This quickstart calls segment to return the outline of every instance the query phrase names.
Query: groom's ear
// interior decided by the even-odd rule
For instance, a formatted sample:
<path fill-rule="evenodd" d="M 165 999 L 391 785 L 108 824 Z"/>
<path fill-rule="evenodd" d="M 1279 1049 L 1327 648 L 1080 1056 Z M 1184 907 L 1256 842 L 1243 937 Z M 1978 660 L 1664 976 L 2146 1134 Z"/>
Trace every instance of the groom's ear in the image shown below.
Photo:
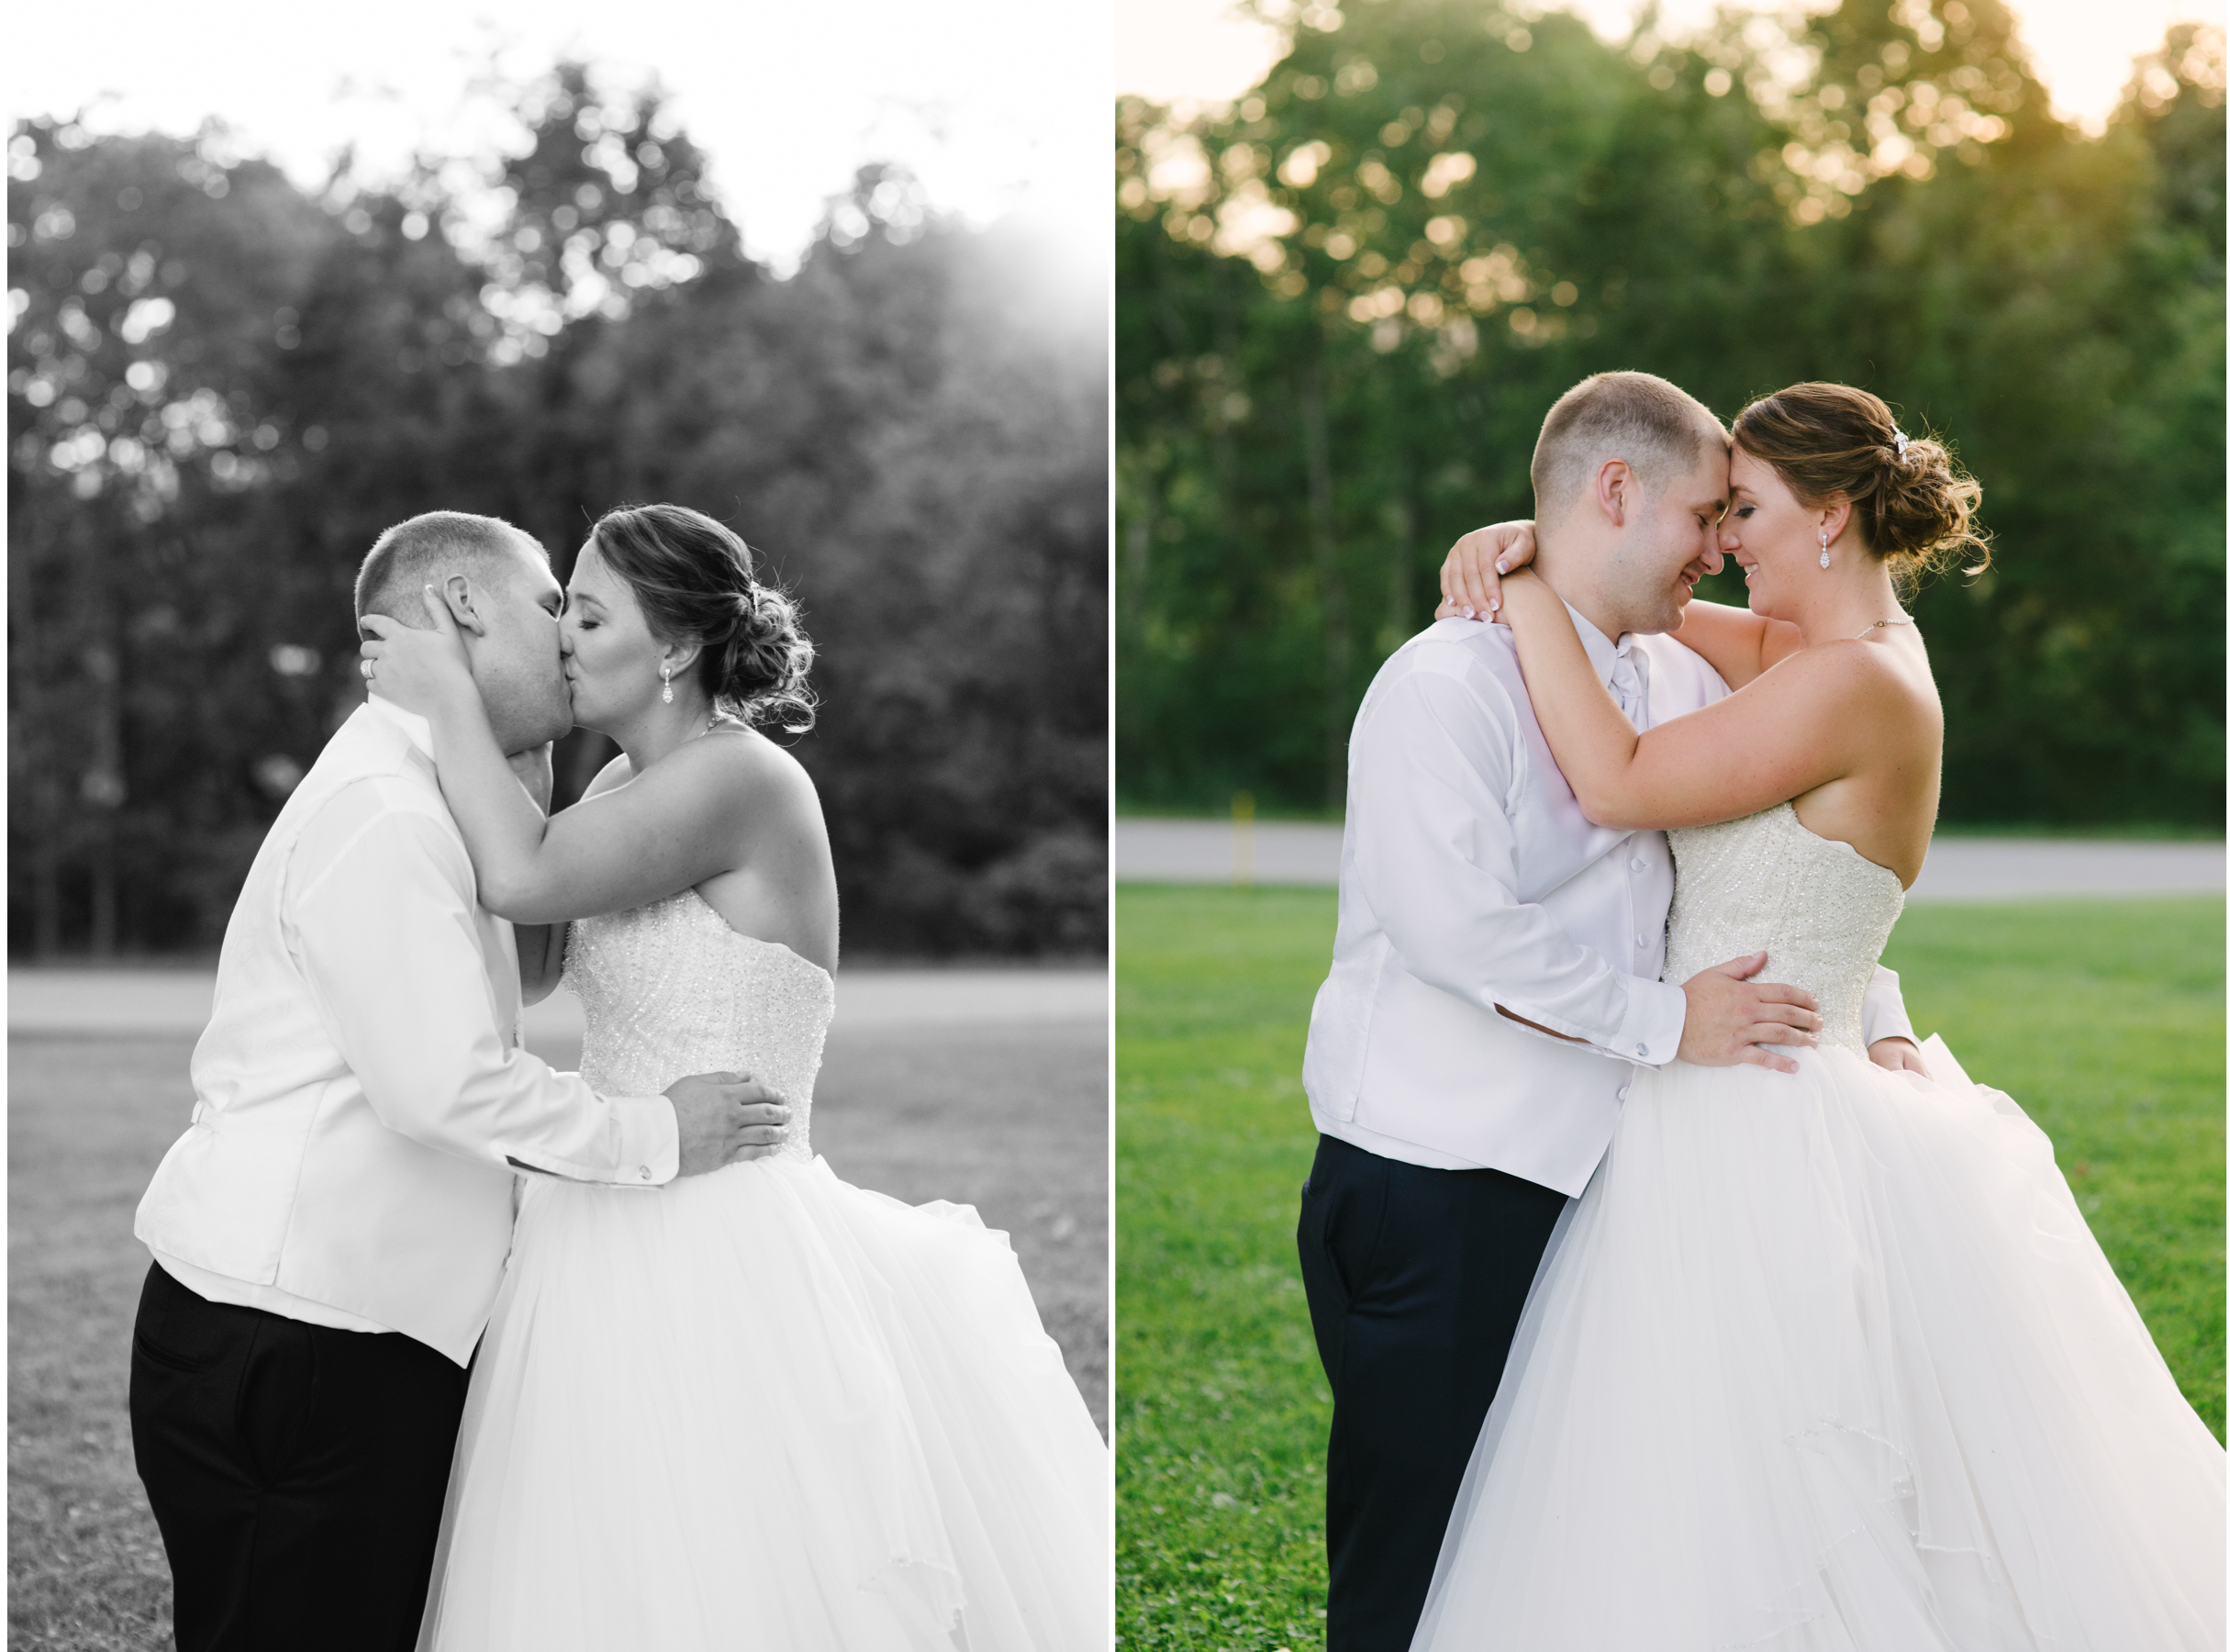
<path fill-rule="evenodd" d="M 1620 458 L 1603 462 L 1595 476 L 1595 501 L 1612 526 L 1623 528 L 1629 511 L 1636 508 L 1639 502 L 1638 484 L 1629 464 Z"/>
<path fill-rule="evenodd" d="M 486 593 L 476 589 L 464 574 L 452 574 L 439 586 L 439 593 L 460 631 L 475 637 L 485 637 L 487 631 L 485 620 L 477 610 L 476 604 L 485 603 Z"/>

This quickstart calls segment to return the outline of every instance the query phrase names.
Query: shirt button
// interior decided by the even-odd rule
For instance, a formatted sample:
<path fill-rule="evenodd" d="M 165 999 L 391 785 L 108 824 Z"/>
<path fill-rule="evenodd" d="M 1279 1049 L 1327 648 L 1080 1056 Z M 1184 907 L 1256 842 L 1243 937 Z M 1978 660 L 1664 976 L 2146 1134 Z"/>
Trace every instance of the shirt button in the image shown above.
<path fill-rule="evenodd" d="M 1645 870 L 1645 864 L 1643 859 L 1636 857 L 1630 860 L 1630 867 L 1636 872 Z"/>
<path fill-rule="evenodd" d="M 1634 939 L 1634 943 L 1637 948 L 1646 949 L 1648 944 L 1647 936 L 1637 934 Z"/>
<path fill-rule="evenodd" d="M 1637 1044 L 1636 1049 L 1636 1054 L 1641 1056 L 1645 1057 L 1649 1055 L 1647 1044 Z"/>
<path fill-rule="evenodd" d="M 1617 1090 L 1617 1099 L 1622 1101 L 1628 1098 L 1630 1087 L 1622 1086 Z"/>
<path fill-rule="evenodd" d="M 640 1178 L 647 1182 L 652 1178 L 652 1173 L 651 1167 L 647 1166 L 639 1166 Z"/>

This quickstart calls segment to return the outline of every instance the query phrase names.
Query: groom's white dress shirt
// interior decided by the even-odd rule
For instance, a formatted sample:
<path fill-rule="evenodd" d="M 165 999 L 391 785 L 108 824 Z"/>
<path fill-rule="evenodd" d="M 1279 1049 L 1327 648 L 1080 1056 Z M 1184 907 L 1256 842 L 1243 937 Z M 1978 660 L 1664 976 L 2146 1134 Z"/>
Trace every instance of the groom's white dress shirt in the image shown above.
<path fill-rule="evenodd" d="M 1354 725 L 1332 966 L 1313 1007 L 1302 1077 L 1319 1131 L 1387 1157 L 1435 1168 L 1492 1167 L 1577 1197 L 1608 1144 L 1633 1071 L 1675 1058 L 1687 1010 L 1680 987 L 1658 980 L 1675 874 L 1664 833 L 1600 828 L 1585 820 L 1535 721 L 1509 628 L 1450 618 L 1419 633 L 1385 663 L 1364 698 Z M 1729 691 L 1703 659 L 1667 636 L 1628 636 L 1614 644 L 1575 610 L 1572 617 L 1598 672 L 1639 729 L 1707 705 Z M 1911 1034 L 1892 973 L 1880 970 L 1868 997 L 1866 1039 Z M 1573 1041 L 1549 1037 L 1497 1012 L 1497 1005 Z"/>
<path fill-rule="evenodd" d="M 222 943 L 213 1013 L 191 1061 L 195 1103 L 189 1130 L 170 1148 L 139 1206 L 134 1231 L 163 1267 L 199 1295 L 345 1329 L 401 1332 L 465 1364 L 490 1312 L 509 1248 L 515 1171 L 641 1188 L 667 1183 L 679 1168 L 675 1115 L 667 1099 L 598 1096 L 577 1074 L 557 1073 L 519 1047 L 520 996 L 512 926 L 480 909 L 466 846 L 438 788 L 427 721 L 374 697 L 342 726 L 289 798 L 254 859 Z"/>

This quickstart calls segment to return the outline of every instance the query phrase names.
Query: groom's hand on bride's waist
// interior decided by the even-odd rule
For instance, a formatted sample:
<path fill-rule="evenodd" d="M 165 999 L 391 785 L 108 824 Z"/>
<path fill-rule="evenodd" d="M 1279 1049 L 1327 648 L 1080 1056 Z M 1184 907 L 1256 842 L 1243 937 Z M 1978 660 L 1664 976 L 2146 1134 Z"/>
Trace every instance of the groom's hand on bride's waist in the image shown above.
<path fill-rule="evenodd" d="M 1787 1047 L 1816 1045 L 1823 1021 L 1812 995 L 1794 986 L 1751 980 L 1767 962 L 1762 952 L 1704 970 L 1681 985 L 1688 1005 L 1677 1056 L 1701 1066 L 1758 1065 L 1790 1074 L 1799 1070 Z"/>
<path fill-rule="evenodd" d="M 679 1144 L 678 1176 L 706 1173 L 732 1162 L 764 1156 L 775 1151 L 786 1136 L 791 1111 L 780 1093 L 747 1074 L 722 1072 L 682 1077 L 663 1092 L 675 1110 Z"/>

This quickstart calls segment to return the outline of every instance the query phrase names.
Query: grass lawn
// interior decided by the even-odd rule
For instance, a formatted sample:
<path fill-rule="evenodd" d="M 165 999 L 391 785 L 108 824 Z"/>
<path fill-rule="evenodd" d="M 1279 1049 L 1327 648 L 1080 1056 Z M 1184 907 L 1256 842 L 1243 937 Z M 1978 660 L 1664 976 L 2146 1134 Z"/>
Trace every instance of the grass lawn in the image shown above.
<path fill-rule="evenodd" d="M 1332 891 L 1122 886 L 1118 894 L 1118 1629 L 1123 1647 L 1263 1652 L 1322 1645 L 1321 1463 L 1331 1403 L 1313 1345 L 1293 1247 L 1299 1193 L 1315 1143 L 1299 1077 L 1309 1008 L 1328 961 L 1336 905 Z M 1888 952 L 1921 1032 L 1941 1032 L 1972 1077 L 2013 1094 L 2047 1133 L 2091 1224 L 2191 1400 L 2220 1436 L 2224 1420 L 2224 903 L 2218 898 L 1915 907 L 1901 922 Z"/>
<path fill-rule="evenodd" d="M 30 1039 L 9 1042 L 8 1646 L 58 1652 L 157 1652 L 171 1646 L 169 1568 L 132 1462 L 126 1401 L 131 1319 L 150 1258 L 130 1235 L 132 1213 L 162 1155 L 184 1127 L 192 1107 L 186 1038 Z M 844 1179 L 915 1202 L 941 1197 L 976 1205 L 987 1224 L 1009 1232 L 1043 1319 L 1102 1427 L 1106 1420 L 1106 1044 L 1103 1022 L 1001 1027 L 930 1027 L 833 1034 L 814 1099 L 813 1142 Z"/>

